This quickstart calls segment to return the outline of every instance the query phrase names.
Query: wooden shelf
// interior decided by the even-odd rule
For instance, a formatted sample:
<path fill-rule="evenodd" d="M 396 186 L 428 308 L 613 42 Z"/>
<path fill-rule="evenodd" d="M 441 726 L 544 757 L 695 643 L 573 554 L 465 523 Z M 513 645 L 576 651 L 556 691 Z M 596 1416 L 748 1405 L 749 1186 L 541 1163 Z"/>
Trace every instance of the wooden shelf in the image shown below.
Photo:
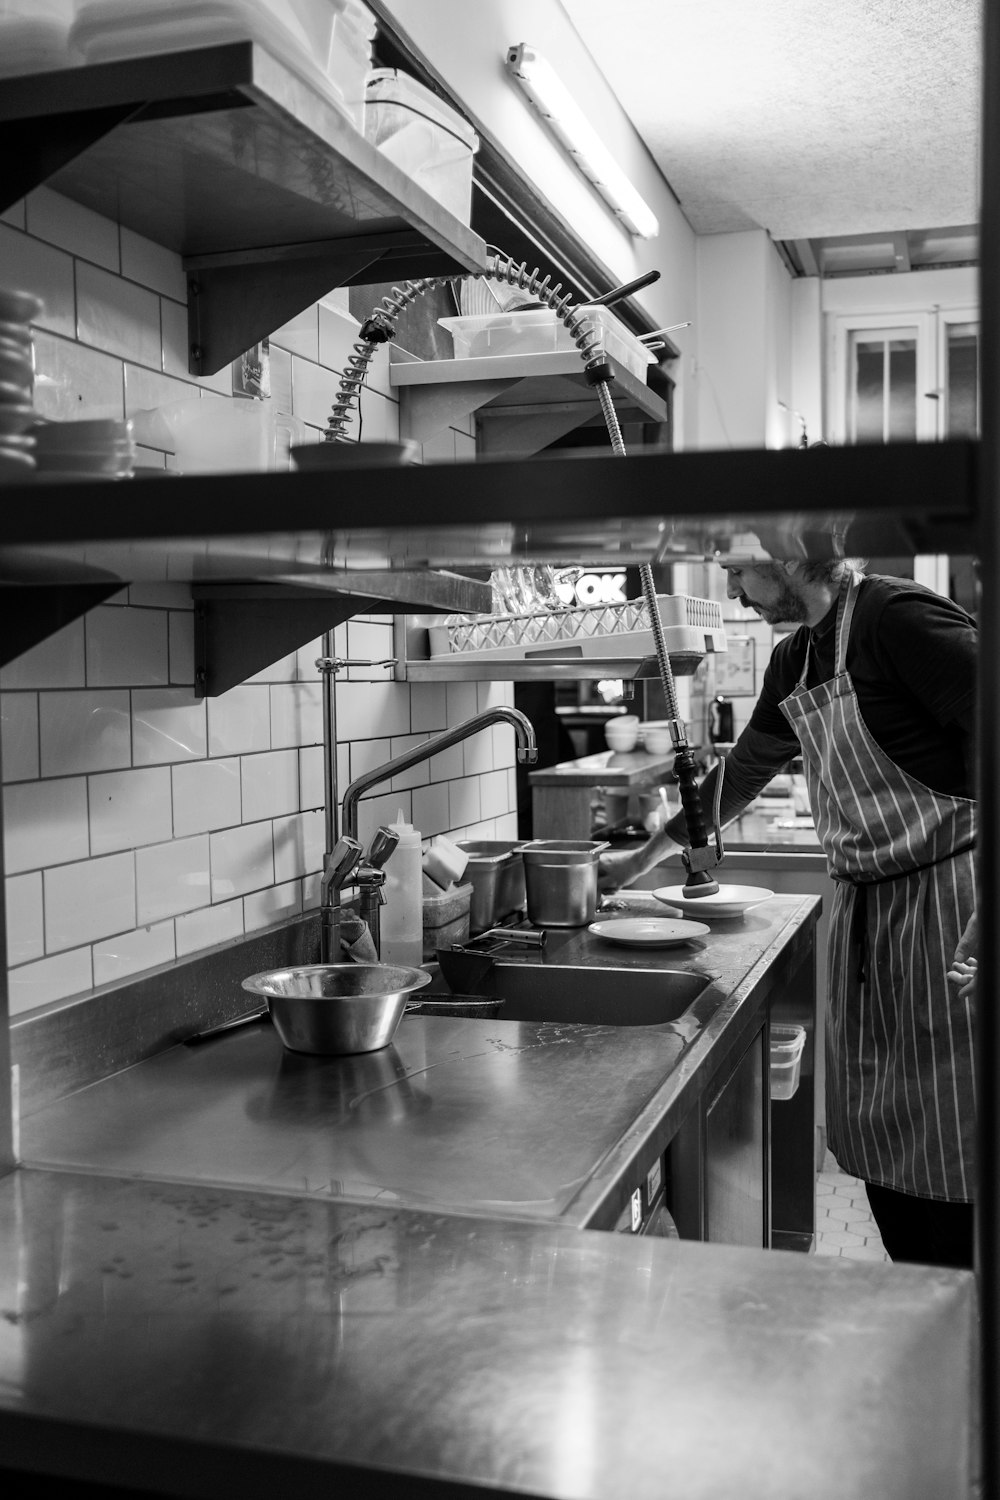
<path fill-rule="evenodd" d="M 187 273 L 191 374 L 211 374 L 337 286 L 485 269 L 487 260 L 484 242 L 369 143 L 333 102 L 256 44 L 250 41 L 5 79 L 0 109 L 0 212 L 42 184 L 182 255 Z"/>

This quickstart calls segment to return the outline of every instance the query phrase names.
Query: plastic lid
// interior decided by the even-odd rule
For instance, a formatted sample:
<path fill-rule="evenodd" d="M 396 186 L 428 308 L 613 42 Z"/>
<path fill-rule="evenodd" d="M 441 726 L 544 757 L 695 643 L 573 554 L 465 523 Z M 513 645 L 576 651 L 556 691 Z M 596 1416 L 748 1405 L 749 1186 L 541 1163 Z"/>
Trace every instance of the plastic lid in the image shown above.
<path fill-rule="evenodd" d="M 465 143 L 474 153 L 478 148 L 478 138 L 474 129 L 455 109 L 414 78 L 394 68 L 373 69 L 367 76 L 366 97 L 371 102 L 390 102 L 406 107 L 438 124 Z"/>

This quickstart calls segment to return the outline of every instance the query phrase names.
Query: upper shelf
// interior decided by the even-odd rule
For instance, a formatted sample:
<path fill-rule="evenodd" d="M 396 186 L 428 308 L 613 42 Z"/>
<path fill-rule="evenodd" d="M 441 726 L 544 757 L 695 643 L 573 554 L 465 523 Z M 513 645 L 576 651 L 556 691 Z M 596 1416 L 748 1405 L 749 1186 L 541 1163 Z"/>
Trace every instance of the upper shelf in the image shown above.
<path fill-rule="evenodd" d="M 646 452 L 623 457 L 586 453 L 394 467 L 362 466 L 332 472 L 190 476 L 7 485 L 0 513 L 0 580 L 10 584 L 82 584 L 88 582 L 257 580 L 336 587 L 338 574 L 403 569 L 481 569 L 510 560 L 600 565 L 698 560 L 764 547 L 771 555 L 795 558 L 976 552 L 978 545 L 975 441 L 886 446 L 678 453 Z"/>
<path fill-rule="evenodd" d="M 533 454 L 589 420 L 603 422 L 597 393 L 587 380 L 583 361 L 575 350 L 553 352 L 428 361 L 405 360 L 390 364 L 390 382 L 400 395 L 400 436 L 422 442 L 473 412 L 477 414 L 481 451 L 488 456 Z M 669 415 L 667 404 L 642 381 L 615 360 L 608 359 L 615 377 L 609 389 L 620 422 L 667 423 Z"/>
<path fill-rule="evenodd" d="M 42 184 L 181 254 L 189 277 L 190 372 L 210 375 L 337 286 L 481 270 L 488 264 L 484 242 L 376 149 L 329 100 L 258 45 L 250 41 L 4 79 L 0 106 L 0 212 Z"/>

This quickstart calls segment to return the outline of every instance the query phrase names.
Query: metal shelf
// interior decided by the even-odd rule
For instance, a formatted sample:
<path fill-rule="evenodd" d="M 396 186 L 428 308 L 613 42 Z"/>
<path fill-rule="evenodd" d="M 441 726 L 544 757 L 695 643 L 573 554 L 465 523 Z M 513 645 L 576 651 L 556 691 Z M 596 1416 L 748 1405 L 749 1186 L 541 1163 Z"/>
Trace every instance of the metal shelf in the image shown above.
<path fill-rule="evenodd" d="M 590 421 L 603 421 L 596 392 L 587 381 L 582 360 L 576 350 L 556 352 L 433 361 L 403 361 L 390 364 L 390 383 L 400 391 L 400 436 L 423 442 L 450 425 L 457 425 L 475 411 L 480 435 L 480 452 L 486 456 L 534 454 L 567 433 Z M 620 422 L 668 423 L 668 405 L 637 377 L 611 357 L 609 361 L 615 377 L 610 390 Z"/>
<path fill-rule="evenodd" d="M 191 374 L 211 374 L 337 286 L 485 269 L 486 245 L 365 139 L 334 103 L 254 42 L 250 41 L 5 79 L 0 106 L 0 212 L 41 184 L 181 254 L 187 273 Z"/>

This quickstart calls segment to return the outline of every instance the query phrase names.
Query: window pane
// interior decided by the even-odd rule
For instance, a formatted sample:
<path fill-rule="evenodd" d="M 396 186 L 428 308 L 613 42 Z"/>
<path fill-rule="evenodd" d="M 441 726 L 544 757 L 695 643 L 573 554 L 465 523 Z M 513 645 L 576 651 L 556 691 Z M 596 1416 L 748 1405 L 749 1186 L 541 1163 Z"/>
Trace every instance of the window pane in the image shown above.
<path fill-rule="evenodd" d="M 880 442 L 884 441 L 884 404 L 885 396 L 884 381 L 885 367 L 883 339 L 871 340 L 856 337 L 853 402 L 854 412 L 854 439 L 855 443 Z"/>
<path fill-rule="evenodd" d="M 894 340 L 889 343 L 889 384 L 888 441 L 914 440 L 916 436 L 916 345 L 914 340 Z"/>
<path fill-rule="evenodd" d="M 953 324 L 948 327 L 946 365 L 947 437 L 977 436 L 979 431 L 979 339 L 976 324 Z"/>

